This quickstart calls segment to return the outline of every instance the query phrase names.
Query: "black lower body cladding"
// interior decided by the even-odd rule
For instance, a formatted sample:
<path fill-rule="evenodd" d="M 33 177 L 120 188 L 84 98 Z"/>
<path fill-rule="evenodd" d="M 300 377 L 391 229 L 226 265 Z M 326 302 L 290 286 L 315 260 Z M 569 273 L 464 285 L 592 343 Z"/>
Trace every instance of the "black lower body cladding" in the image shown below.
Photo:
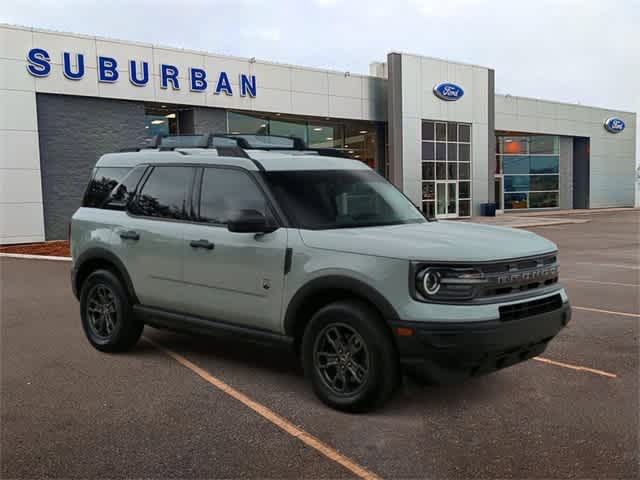
<path fill-rule="evenodd" d="M 571 315 L 571 308 L 568 302 L 562 304 L 555 310 L 512 320 L 497 320 L 478 322 L 392 322 L 394 332 L 398 326 L 412 329 L 413 336 L 395 336 L 402 364 L 423 379 L 438 383 L 451 383 L 504 368 L 539 355 L 546 349 L 547 345 L 569 322 Z"/>

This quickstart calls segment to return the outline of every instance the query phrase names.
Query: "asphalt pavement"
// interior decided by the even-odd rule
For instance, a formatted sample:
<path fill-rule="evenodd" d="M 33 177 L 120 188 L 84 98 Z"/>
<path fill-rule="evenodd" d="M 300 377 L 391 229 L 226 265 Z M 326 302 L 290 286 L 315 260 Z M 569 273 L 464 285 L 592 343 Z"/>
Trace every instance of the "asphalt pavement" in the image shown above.
<path fill-rule="evenodd" d="M 291 352 L 232 340 L 193 337 L 146 328 L 141 342 L 129 354 L 109 355 L 92 350 L 81 331 L 77 302 L 69 286 L 68 262 L 0 258 L 0 403 L 1 425 L 0 478 L 111 478 L 134 477 L 173 478 L 338 478 L 358 476 L 348 461 L 374 476 L 395 478 L 638 478 L 639 441 L 640 211 L 588 215 L 589 223 L 553 225 L 531 229 L 560 245 L 561 281 L 566 285 L 574 309 L 572 322 L 553 342 L 541 358 L 453 386 L 422 386 L 406 380 L 387 407 L 369 414 L 351 415 L 330 410 L 315 398 Z M 322 443 L 320 448 L 305 436 Z"/>

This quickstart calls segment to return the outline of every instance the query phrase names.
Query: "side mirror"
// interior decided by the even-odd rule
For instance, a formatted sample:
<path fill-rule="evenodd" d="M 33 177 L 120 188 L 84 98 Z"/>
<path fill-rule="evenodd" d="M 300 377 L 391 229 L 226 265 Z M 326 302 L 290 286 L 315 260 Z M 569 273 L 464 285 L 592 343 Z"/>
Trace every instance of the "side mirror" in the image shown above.
<path fill-rule="evenodd" d="M 239 233 L 255 233 L 257 234 L 270 233 L 274 231 L 278 228 L 267 220 L 267 219 L 261 212 L 254 210 L 240 210 L 237 214 L 232 216 L 227 223 L 227 227 L 230 232 Z"/>

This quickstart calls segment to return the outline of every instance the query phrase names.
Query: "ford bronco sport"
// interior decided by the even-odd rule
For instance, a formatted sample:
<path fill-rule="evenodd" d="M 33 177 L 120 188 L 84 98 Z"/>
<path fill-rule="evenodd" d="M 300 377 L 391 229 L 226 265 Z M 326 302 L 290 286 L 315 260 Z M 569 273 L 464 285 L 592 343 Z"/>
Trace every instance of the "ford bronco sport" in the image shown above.
<path fill-rule="evenodd" d="M 360 411 L 379 405 L 389 398 L 400 379 L 401 366 L 431 381 L 446 382 L 493 371 L 539 355 L 570 319 L 570 306 L 564 289 L 558 283 L 557 248 L 553 243 L 530 232 L 461 222 L 428 220 L 401 192 L 363 163 L 324 152 L 311 151 L 282 139 L 221 135 L 183 149 L 177 142 L 169 146 L 106 154 L 97 163 L 81 208 L 74 213 L 70 227 L 73 290 L 80 302 L 82 325 L 90 343 L 100 351 L 115 352 L 133 348 L 145 325 L 208 334 L 223 334 L 291 344 L 297 350 L 317 397 L 337 410 Z"/>

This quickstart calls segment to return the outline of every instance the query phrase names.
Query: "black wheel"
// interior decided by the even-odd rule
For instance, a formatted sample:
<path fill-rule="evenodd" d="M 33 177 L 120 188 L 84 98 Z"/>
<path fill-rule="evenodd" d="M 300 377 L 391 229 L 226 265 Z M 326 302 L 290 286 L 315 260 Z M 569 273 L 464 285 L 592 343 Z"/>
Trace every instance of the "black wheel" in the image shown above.
<path fill-rule="evenodd" d="M 89 341 L 96 349 L 106 352 L 124 351 L 133 347 L 139 339 L 143 329 L 143 323 L 137 319 L 133 313 L 129 297 L 118 278 L 111 272 L 107 270 L 96 270 L 90 274 L 83 283 L 81 290 L 80 304 L 82 324 L 85 333 Z"/>
<path fill-rule="evenodd" d="M 315 393 L 323 402 L 332 407 L 343 411 L 358 412 L 367 410 L 383 404 L 391 395 L 399 379 L 399 369 L 397 356 L 389 333 L 384 327 L 378 314 L 365 303 L 357 301 L 341 301 L 327 305 L 314 314 L 306 328 L 302 342 L 302 351 L 305 373 L 310 377 Z"/>

